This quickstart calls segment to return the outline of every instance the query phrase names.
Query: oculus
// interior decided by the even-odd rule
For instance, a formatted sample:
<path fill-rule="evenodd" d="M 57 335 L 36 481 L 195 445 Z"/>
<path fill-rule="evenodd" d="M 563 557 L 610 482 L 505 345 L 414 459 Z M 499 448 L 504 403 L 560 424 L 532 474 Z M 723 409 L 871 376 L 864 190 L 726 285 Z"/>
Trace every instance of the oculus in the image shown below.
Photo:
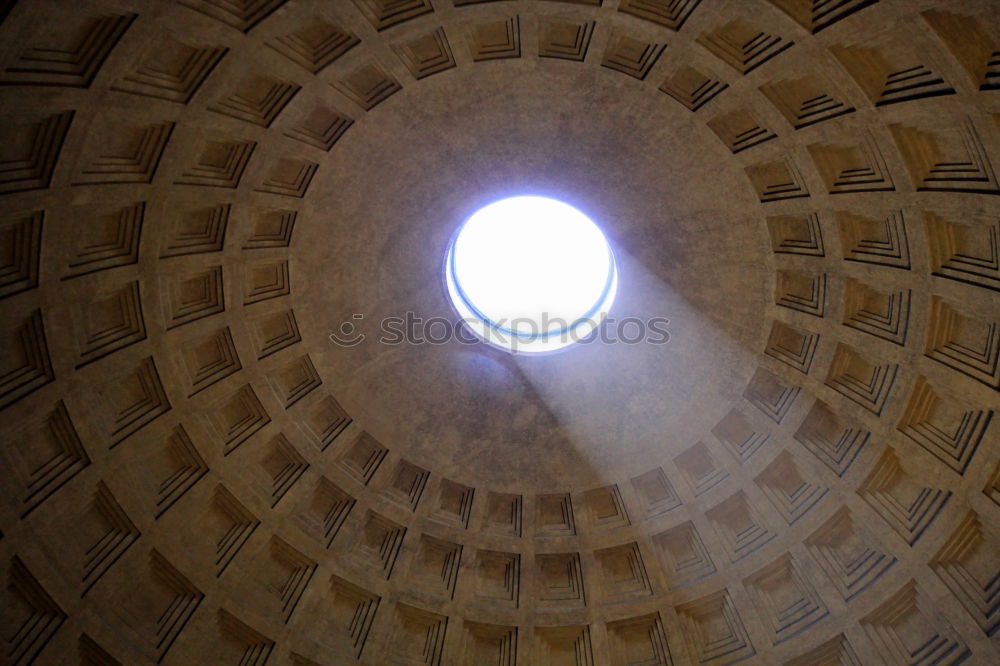
<path fill-rule="evenodd" d="M 478 210 L 459 228 L 447 252 L 446 265 L 446 284 L 451 300 L 466 326 L 484 341 L 512 352 L 535 353 L 556 351 L 588 338 L 606 317 L 616 295 L 618 272 L 612 251 L 600 228 L 581 211 L 561 201 L 539 196 L 517 196 L 496 201 Z"/>

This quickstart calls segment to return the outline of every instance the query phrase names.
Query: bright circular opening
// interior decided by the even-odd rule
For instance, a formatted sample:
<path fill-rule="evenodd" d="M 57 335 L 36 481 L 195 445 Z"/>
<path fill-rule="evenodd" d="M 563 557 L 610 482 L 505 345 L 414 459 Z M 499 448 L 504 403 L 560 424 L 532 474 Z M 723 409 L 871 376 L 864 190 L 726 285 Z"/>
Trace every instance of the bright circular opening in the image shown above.
<path fill-rule="evenodd" d="M 478 210 L 462 226 L 449 249 L 446 264 L 447 287 L 455 307 L 468 327 L 484 341 L 514 352 L 543 352 L 556 350 L 583 340 L 595 330 L 606 316 L 614 299 L 617 286 L 617 270 L 612 252 L 601 230 L 582 212 L 561 201 L 539 196 L 518 196 L 497 201 Z"/>

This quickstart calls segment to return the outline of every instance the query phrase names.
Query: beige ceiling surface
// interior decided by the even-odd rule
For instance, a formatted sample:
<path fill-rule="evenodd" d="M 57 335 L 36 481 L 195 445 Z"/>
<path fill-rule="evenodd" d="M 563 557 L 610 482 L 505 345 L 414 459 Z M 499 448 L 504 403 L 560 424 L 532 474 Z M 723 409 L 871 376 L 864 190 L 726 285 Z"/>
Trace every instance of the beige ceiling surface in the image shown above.
<path fill-rule="evenodd" d="M 294 256 L 292 271 L 305 277 L 294 293 L 301 303 L 303 330 L 315 335 L 316 361 L 329 369 L 342 405 L 381 439 L 399 442 L 409 457 L 466 483 L 521 490 L 600 485 L 612 469 L 615 477 L 640 473 L 659 463 L 666 433 L 670 446 L 696 438 L 723 416 L 751 373 L 767 299 L 765 269 L 770 253 L 767 237 L 748 211 L 755 203 L 741 171 L 733 165 L 721 174 L 717 164 L 729 153 L 710 132 L 644 90 L 641 83 L 573 63 L 492 63 L 488 77 L 473 68 L 414 85 L 411 100 L 405 90 L 379 109 L 379 122 L 351 130 L 336 149 L 348 157 L 319 178 L 307 212 L 317 223 L 301 228 L 302 253 Z M 456 321 L 443 285 L 442 266 L 448 243 L 457 226 L 480 205 L 514 193 L 541 193 L 574 202 L 603 223 L 618 253 L 623 287 L 612 317 L 669 317 L 669 345 L 595 345 L 566 354 L 524 359 L 459 342 L 442 345 L 388 345 L 379 342 L 381 319 L 405 314 Z M 344 320 L 353 320 L 368 337 L 357 347 L 341 350 L 323 338 Z M 722 202 L 706 181 L 738 194 Z M 635 327 L 622 329 L 626 338 L 637 335 Z M 441 337 L 443 324 L 427 332 Z M 437 100 L 426 107 L 418 99 Z"/>
<path fill-rule="evenodd" d="M 468 664 L 988 664 L 998 660 L 1000 320 L 1000 121 L 997 4 L 991 1 L 453 0 L 23 0 L 0 2 L 0 195 L 4 204 L 0 241 L 0 458 L 2 465 L 3 659 L 11 663 Z M 612 317 L 669 318 L 669 344 L 590 344 L 535 359 L 461 343 L 388 345 L 378 341 L 380 319 L 407 314 L 455 321 L 442 280 L 442 260 L 454 230 L 478 205 L 523 192 L 561 197 L 598 220 L 615 249 L 622 280 Z M 348 349 L 328 338 L 345 320 L 357 324 L 366 341 Z"/>

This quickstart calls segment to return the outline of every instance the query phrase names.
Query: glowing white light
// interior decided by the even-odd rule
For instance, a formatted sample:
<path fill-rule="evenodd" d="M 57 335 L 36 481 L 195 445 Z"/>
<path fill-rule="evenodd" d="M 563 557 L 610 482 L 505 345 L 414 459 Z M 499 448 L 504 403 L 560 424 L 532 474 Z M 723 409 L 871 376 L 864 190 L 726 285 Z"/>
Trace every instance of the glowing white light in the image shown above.
<path fill-rule="evenodd" d="M 512 351 L 525 352 L 553 351 L 583 339 L 599 325 L 613 302 L 617 285 L 617 271 L 612 253 L 600 229 L 580 211 L 560 201 L 538 196 L 519 196 L 498 201 L 475 212 L 462 227 L 449 250 L 446 272 L 448 290 L 456 308 L 471 330 L 488 342 Z"/>

